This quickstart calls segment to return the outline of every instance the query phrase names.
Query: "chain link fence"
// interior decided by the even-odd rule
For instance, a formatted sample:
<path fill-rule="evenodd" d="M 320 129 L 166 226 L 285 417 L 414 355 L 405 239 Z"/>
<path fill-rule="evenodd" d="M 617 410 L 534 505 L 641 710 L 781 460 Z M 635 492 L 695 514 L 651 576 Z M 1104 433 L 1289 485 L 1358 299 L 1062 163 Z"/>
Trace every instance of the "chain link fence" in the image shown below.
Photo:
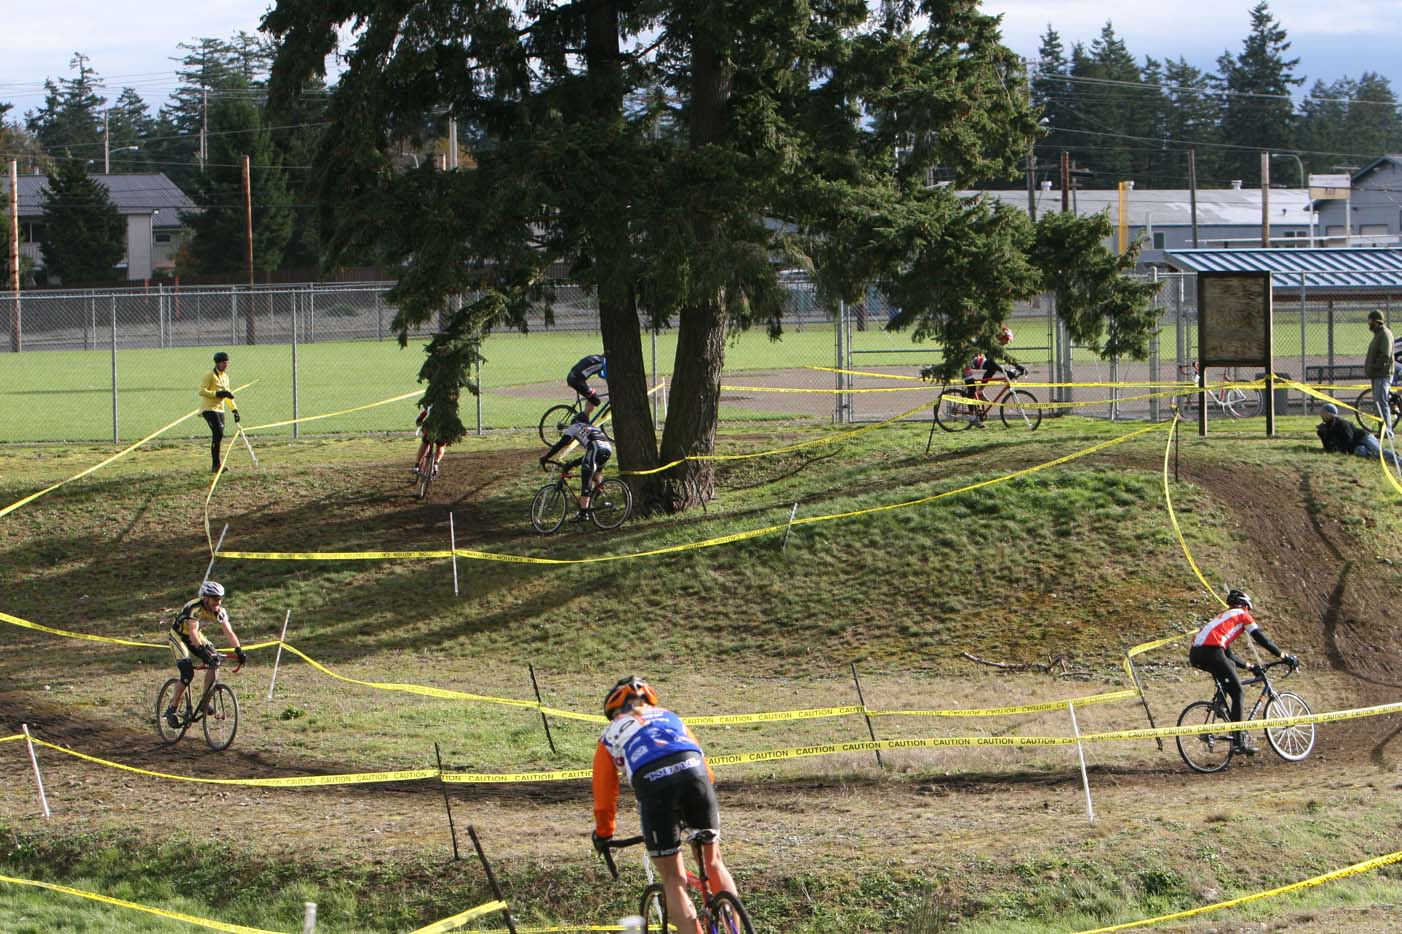
<path fill-rule="evenodd" d="M 293 436 L 411 430 L 414 399 L 365 410 L 361 406 L 417 390 L 423 347 L 435 328 L 415 329 L 402 349 L 392 329 L 397 310 L 388 296 L 391 282 L 238 288 L 133 289 L 22 292 L 17 314 L 13 294 L 0 292 L 0 441 L 116 441 L 140 438 L 196 405 L 198 383 L 215 350 L 229 351 L 232 385 L 250 385 L 238 395 L 246 426 L 360 409 L 272 430 Z M 855 303 L 825 308 L 810 280 L 786 276 L 789 299 L 783 339 L 772 342 L 761 328 L 729 336 L 721 406 L 722 421 L 782 419 L 865 422 L 909 412 L 921 419 L 940 387 L 913 381 L 922 366 L 939 361 L 938 349 L 885 329 L 895 310 L 874 290 Z M 1170 398 L 1131 383 L 1192 381 L 1197 339 L 1196 284 L 1193 274 L 1152 275 L 1158 282 L 1159 326 L 1146 361 L 1104 361 L 1088 348 L 1072 346 L 1048 296 L 1017 306 L 1009 323 L 1016 333 L 1011 353 L 1030 370 L 1023 383 L 1064 384 L 1032 389 L 1042 400 L 1075 405 L 1053 410 L 1114 419 L 1168 418 Z M 495 333 L 484 344 L 480 397 L 464 400 L 463 422 L 472 430 L 532 427 L 548 406 L 572 398 L 563 378 L 576 359 L 602 350 L 597 305 L 589 292 L 562 282 L 548 305 L 530 317 L 528 331 Z M 1314 292 L 1284 284 L 1278 276 L 1274 295 L 1276 372 L 1320 384 L 1358 383 L 1367 342 L 1366 312 L 1378 306 L 1390 315 L 1400 296 Z M 652 385 L 668 380 L 676 350 L 675 330 L 643 331 L 644 356 Z M 1282 390 L 1276 401 L 1281 413 L 1313 411 L 1313 399 Z M 203 424 L 193 419 L 173 431 L 176 436 L 200 436 Z M 657 419 L 665 419 L 666 391 L 656 394 Z M 1255 379 L 1257 372 L 1229 371 L 1227 378 Z M 779 393 L 772 389 L 803 389 L 823 392 Z"/>

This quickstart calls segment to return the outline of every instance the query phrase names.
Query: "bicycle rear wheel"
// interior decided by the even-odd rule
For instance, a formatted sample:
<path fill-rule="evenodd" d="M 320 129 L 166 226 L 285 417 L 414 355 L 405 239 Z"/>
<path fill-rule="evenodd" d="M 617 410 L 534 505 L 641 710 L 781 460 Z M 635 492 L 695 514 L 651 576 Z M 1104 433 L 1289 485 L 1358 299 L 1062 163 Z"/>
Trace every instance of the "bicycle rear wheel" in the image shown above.
<path fill-rule="evenodd" d="M 201 721 L 206 742 L 213 751 L 221 751 L 227 748 L 233 741 L 237 732 L 239 716 L 239 707 L 236 695 L 230 687 L 221 683 L 215 683 L 206 704 L 206 710 Z"/>
<path fill-rule="evenodd" d="M 553 533 L 560 528 L 564 521 L 567 505 L 567 494 L 561 481 L 557 481 L 541 487 L 535 495 L 531 507 L 530 515 L 532 526 L 539 532 L 543 534 Z"/>
<path fill-rule="evenodd" d="M 1372 390 L 1368 389 L 1361 392 L 1354 403 L 1356 420 L 1360 426 L 1380 436 L 1383 432 L 1382 426 Z M 1399 393 L 1389 393 L 1389 427 L 1395 428 L 1402 419 L 1402 412 L 1398 411 L 1402 404 L 1399 400 Z"/>
<path fill-rule="evenodd" d="M 645 889 L 640 904 L 639 913 L 643 919 L 643 934 L 667 934 L 667 919 L 665 893 L 663 886 L 659 883 L 651 883 Z"/>
<path fill-rule="evenodd" d="M 424 500 L 431 485 L 433 478 L 433 469 L 431 463 L 432 457 L 424 459 L 430 463 L 427 468 L 421 469 L 417 481 L 416 498 L 420 500 Z"/>
<path fill-rule="evenodd" d="M 1023 427 L 1034 431 L 1040 424 L 1043 412 L 1037 407 L 1038 401 L 1032 393 L 1021 389 L 1009 391 L 1000 408 L 1000 416 L 1005 428 Z"/>
<path fill-rule="evenodd" d="M 1282 758 L 1288 761 L 1301 761 L 1309 755 L 1315 743 L 1315 725 L 1311 723 L 1291 726 L 1270 728 L 1265 729 L 1266 738 L 1273 750 Z M 1308 716 L 1311 712 L 1306 702 L 1293 692 L 1280 692 L 1266 704 L 1265 713 L 1266 718 L 1298 717 Z"/>
<path fill-rule="evenodd" d="M 1176 740 L 1179 754 L 1190 768 L 1201 773 L 1214 773 L 1226 767 L 1232 755 L 1232 741 L 1230 733 L 1210 732 L 1177 736 Z M 1179 726 L 1189 726 L 1224 723 L 1213 703 L 1200 701 L 1188 705 L 1177 720 Z"/>
<path fill-rule="evenodd" d="M 576 405 L 560 404 L 547 409 L 541 418 L 538 428 L 540 439 L 548 446 L 553 445 L 580 409 Z"/>
<path fill-rule="evenodd" d="M 603 481 L 599 490 L 595 492 L 591 500 L 590 509 L 593 521 L 598 528 L 606 530 L 617 528 L 626 520 L 631 512 L 632 498 L 630 489 L 621 479 L 611 478 Z"/>
<path fill-rule="evenodd" d="M 1240 388 L 1229 386 L 1222 391 L 1223 408 L 1234 418 L 1247 418 L 1254 417 L 1260 413 L 1263 407 L 1263 395 L 1261 390 L 1252 388 Z"/>
<path fill-rule="evenodd" d="M 934 418 L 942 429 L 952 432 L 966 430 L 972 427 L 977 419 L 977 403 L 961 390 L 949 388 L 942 391 L 934 407 Z"/>
<path fill-rule="evenodd" d="M 186 691 L 180 708 L 175 712 L 180 721 L 180 726 L 176 728 L 170 726 L 165 719 L 165 712 L 181 682 L 178 678 L 169 678 L 160 689 L 156 700 L 155 717 L 157 731 L 163 743 L 171 744 L 179 740 L 184 734 L 189 725 L 191 706 L 189 699 L 190 690 Z"/>
<path fill-rule="evenodd" d="M 707 905 L 715 934 L 754 934 L 754 930 L 747 913 L 737 896 L 727 891 L 718 891 L 712 897 Z"/>

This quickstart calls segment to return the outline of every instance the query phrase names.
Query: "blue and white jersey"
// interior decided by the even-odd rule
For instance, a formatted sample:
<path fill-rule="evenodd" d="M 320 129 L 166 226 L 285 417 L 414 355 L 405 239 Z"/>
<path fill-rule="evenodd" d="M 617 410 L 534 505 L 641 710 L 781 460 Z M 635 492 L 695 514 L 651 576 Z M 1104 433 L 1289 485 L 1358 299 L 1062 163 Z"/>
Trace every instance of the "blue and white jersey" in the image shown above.
<path fill-rule="evenodd" d="M 701 754 L 701 748 L 679 716 L 668 710 L 658 707 L 644 706 L 614 719 L 603 732 L 601 742 L 613 759 L 616 766 L 623 769 L 630 783 L 635 772 L 653 761 L 672 754 L 691 751 Z"/>

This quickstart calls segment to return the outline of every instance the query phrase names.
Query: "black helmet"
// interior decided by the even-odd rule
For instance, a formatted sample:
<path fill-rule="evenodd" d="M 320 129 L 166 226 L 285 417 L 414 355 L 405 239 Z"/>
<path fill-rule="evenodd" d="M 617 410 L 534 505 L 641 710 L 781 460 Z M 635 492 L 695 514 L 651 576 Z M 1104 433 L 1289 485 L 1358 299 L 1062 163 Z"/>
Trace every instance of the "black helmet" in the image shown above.
<path fill-rule="evenodd" d="M 225 362 L 229 360 L 229 355 L 225 352 L 221 351 L 215 353 L 212 360 L 216 363 Z"/>
<path fill-rule="evenodd" d="M 1241 607 L 1249 610 L 1254 608 L 1253 601 L 1249 594 L 1237 589 L 1230 589 L 1226 598 L 1226 602 L 1229 607 Z"/>

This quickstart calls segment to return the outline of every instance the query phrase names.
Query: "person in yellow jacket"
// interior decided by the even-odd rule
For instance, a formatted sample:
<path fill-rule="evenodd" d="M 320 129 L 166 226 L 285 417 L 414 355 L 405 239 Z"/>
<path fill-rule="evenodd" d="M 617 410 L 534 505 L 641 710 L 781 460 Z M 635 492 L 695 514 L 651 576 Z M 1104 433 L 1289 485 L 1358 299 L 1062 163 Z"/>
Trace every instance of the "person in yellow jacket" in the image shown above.
<path fill-rule="evenodd" d="M 210 472 L 218 472 L 220 464 L 222 439 L 224 435 L 225 410 L 232 412 L 235 423 L 239 423 L 240 417 L 227 373 L 230 355 L 221 351 L 214 354 L 214 368 L 204 374 L 199 391 L 200 413 L 209 425 L 212 434 L 211 447 L 212 464 Z"/>

